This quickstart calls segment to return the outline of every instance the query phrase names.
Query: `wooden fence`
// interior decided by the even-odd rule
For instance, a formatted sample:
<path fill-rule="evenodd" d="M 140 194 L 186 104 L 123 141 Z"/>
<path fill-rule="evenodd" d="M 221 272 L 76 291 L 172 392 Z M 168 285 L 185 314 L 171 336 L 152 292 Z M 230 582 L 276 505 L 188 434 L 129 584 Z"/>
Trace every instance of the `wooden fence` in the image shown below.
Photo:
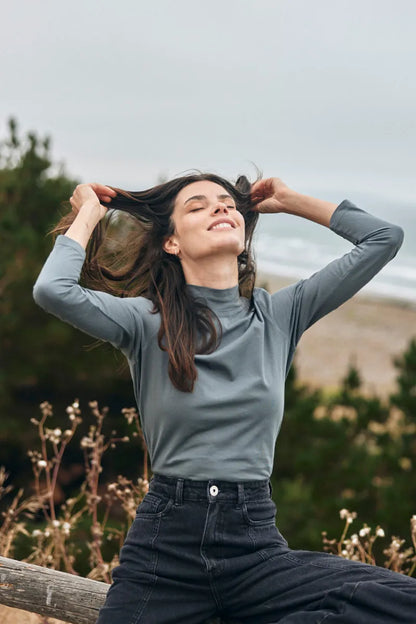
<path fill-rule="evenodd" d="M 12 607 L 55 618 L 75 624 L 94 624 L 98 616 L 98 611 L 104 602 L 109 586 L 109 584 L 50 569 L 6 558 L 0 556 L 0 603 Z"/>
<path fill-rule="evenodd" d="M 59 619 L 74 624 L 95 624 L 99 610 L 105 600 L 109 585 L 105 583 L 7 558 L 0 557 L 0 604 Z M 205 624 L 222 624 L 221 620 L 215 619 Z"/>

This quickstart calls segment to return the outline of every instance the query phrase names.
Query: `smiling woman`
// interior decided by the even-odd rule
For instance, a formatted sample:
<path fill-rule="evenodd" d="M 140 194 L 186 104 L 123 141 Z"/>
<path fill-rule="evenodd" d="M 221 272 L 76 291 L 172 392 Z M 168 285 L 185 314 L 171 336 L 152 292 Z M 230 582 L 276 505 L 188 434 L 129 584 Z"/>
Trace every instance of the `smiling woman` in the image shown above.
<path fill-rule="evenodd" d="M 251 297 L 256 277 L 252 251 L 252 239 L 258 216 L 251 198 L 251 185 L 246 177 L 240 176 L 234 184 L 214 174 L 195 173 L 177 178 L 144 191 L 128 192 L 121 189 L 99 185 L 78 185 L 71 199 L 72 213 L 64 217 L 53 231 L 58 234 L 64 233 L 86 249 L 86 260 L 83 267 L 83 276 L 87 285 L 95 289 L 125 297 L 142 296 L 153 302 L 153 313 L 160 314 L 161 321 L 158 336 L 159 347 L 169 355 L 169 376 L 175 387 L 182 391 L 192 392 L 197 375 L 194 359 L 195 354 L 210 353 L 216 346 L 222 329 L 214 311 L 185 287 L 187 283 L 221 288 L 237 285 L 242 296 Z M 106 251 L 110 239 L 107 235 L 112 218 L 103 219 L 109 209 L 130 214 L 141 227 L 139 232 L 134 227 L 127 241 L 123 238 L 114 263 L 110 265 Z M 235 227 L 232 237 L 208 230 L 211 225 L 225 217 L 229 218 Z"/>
<path fill-rule="evenodd" d="M 269 481 L 273 469 L 275 444 L 283 416 L 285 380 L 300 337 L 311 325 L 351 297 L 397 254 L 404 234 L 400 228 L 369 214 L 346 199 L 338 204 L 304 196 L 288 188 L 278 177 L 253 183 L 241 176 L 235 184 L 211 174 L 195 174 L 175 179 L 145 191 L 132 193 L 100 185 L 78 185 L 70 199 L 74 215 L 60 223 L 55 232 L 61 232 L 35 286 L 34 297 L 41 306 L 84 331 L 119 348 L 128 359 L 143 431 L 154 475 L 120 553 L 120 565 L 113 570 L 113 582 L 98 620 L 99 624 L 198 624 L 215 615 L 248 624 L 314 624 L 321 622 L 338 624 L 413 624 L 416 607 L 416 581 L 400 574 L 326 554 L 291 550 L 275 523 L 276 512 Z M 353 243 L 353 249 L 308 278 L 272 294 L 254 286 L 255 269 L 250 246 L 259 212 L 285 212 L 318 222 Z M 127 244 L 125 223 L 117 222 L 124 253 L 116 251 L 108 234 L 109 213 L 127 212 L 142 226 L 140 237 L 134 229 Z M 98 290 L 80 287 L 79 279 L 83 266 L 85 276 Z"/>

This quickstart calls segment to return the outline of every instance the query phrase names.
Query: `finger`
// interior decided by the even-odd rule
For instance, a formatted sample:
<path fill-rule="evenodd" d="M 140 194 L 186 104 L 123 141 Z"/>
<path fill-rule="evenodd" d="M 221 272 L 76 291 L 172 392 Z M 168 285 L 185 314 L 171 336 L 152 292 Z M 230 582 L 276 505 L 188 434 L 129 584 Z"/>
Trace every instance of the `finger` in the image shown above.
<path fill-rule="evenodd" d="M 251 198 L 256 198 L 261 196 L 264 194 L 261 191 L 261 189 L 257 187 L 257 188 L 251 190 Z"/>
<path fill-rule="evenodd" d="M 256 189 L 255 191 L 251 193 L 252 200 L 253 199 L 258 199 L 264 197 L 264 194 L 260 189 Z"/>
<path fill-rule="evenodd" d="M 105 201 L 111 201 L 113 198 L 114 200 L 114 195 L 110 195 L 110 194 L 107 190 L 103 191 L 96 192 L 97 197 L 101 200 L 101 199 Z"/>
<path fill-rule="evenodd" d="M 98 194 L 98 193 L 103 194 L 114 197 L 117 193 L 112 189 L 108 186 L 95 183 L 94 183 L 90 185 L 94 191 Z"/>
<path fill-rule="evenodd" d="M 259 200 L 264 198 L 265 194 L 265 181 L 263 180 L 259 180 L 252 185 L 251 190 L 251 198 L 254 200 Z"/>
<path fill-rule="evenodd" d="M 259 193 L 263 181 L 261 180 L 257 181 L 251 186 L 251 195 L 256 195 L 254 194 Z"/>
<path fill-rule="evenodd" d="M 264 213 L 266 213 L 274 210 L 274 204 L 273 200 L 269 199 L 265 199 L 265 200 L 258 203 L 254 205 L 252 209 L 257 212 Z"/>
<path fill-rule="evenodd" d="M 255 195 L 251 195 L 251 199 L 252 203 L 257 204 L 265 199 L 265 198 L 264 194 L 256 193 Z"/>

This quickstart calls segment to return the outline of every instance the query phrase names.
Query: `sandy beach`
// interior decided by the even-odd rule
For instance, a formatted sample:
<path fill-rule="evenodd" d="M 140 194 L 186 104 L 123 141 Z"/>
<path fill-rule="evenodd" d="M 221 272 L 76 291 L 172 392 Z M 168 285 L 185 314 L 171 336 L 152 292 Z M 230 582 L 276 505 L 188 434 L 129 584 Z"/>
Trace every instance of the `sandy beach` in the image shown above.
<path fill-rule="evenodd" d="M 412 337 L 416 337 L 416 307 L 398 300 L 389 300 L 358 294 L 347 302 L 320 320 L 304 333 L 299 343 L 295 359 L 299 380 L 315 387 L 336 388 L 352 362 L 359 370 L 363 381 L 362 392 L 384 397 L 395 390 L 396 369 L 393 364 L 394 357 L 401 355 L 408 345 Z M 273 292 L 295 281 L 260 272 L 257 279 L 257 286 L 267 287 L 268 292 Z"/>

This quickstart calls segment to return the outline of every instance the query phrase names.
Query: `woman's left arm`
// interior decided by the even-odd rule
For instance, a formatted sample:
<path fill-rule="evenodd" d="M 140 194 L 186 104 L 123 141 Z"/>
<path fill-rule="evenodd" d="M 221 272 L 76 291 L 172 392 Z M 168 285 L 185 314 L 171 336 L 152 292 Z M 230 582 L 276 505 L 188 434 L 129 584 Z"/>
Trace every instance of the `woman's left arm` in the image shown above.
<path fill-rule="evenodd" d="M 353 248 L 350 252 L 335 260 L 308 278 L 281 290 L 273 295 L 273 302 L 276 318 L 280 318 L 290 332 L 293 350 L 304 331 L 315 322 L 350 298 L 374 277 L 397 253 L 403 241 L 403 230 L 398 226 L 385 221 L 366 212 L 347 200 L 342 201 L 339 205 L 299 194 L 289 189 L 277 177 L 259 182 L 254 185 L 252 194 L 254 201 L 260 196 L 260 200 L 254 208 L 260 212 L 283 212 L 303 217 L 324 225 L 353 244 Z M 264 181 L 264 186 L 258 186 Z"/>

